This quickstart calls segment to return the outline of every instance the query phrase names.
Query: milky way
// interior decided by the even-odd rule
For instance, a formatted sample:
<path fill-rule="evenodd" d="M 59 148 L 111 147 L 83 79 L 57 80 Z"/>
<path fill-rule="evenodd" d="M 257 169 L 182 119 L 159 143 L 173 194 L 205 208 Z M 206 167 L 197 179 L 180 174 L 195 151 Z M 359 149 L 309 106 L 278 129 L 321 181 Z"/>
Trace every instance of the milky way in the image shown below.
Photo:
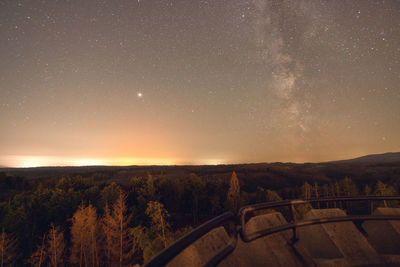
<path fill-rule="evenodd" d="M 15 166 L 110 164 L 204 164 L 279 161 L 319 161 L 348 158 L 365 154 L 400 150 L 400 1 L 334 1 L 296 0 L 268 1 L 264 0 L 196 1 L 179 0 L 175 1 L 127 0 L 103 1 L 24 1 L 10 0 L 0 2 L 0 165 Z"/>

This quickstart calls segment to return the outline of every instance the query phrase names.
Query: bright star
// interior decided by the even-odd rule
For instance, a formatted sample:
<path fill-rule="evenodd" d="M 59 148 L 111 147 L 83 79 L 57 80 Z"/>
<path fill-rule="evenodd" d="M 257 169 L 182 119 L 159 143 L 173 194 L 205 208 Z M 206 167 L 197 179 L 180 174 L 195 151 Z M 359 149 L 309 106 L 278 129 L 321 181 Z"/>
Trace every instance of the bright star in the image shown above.
<path fill-rule="evenodd" d="M 137 95 L 139 98 L 142 98 L 143 94 L 140 92 L 138 92 Z"/>

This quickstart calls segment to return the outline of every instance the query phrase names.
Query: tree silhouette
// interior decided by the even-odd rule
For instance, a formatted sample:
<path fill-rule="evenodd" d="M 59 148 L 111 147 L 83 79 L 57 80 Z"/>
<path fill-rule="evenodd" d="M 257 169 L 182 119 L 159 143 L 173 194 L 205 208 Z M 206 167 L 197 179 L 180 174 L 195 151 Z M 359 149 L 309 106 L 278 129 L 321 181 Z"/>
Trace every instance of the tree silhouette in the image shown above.
<path fill-rule="evenodd" d="M 40 267 L 45 264 L 47 258 L 45 244 L 46 235 L 43 235 L 41 244 L 33 254 L 32 254 L 27 262 L 31 264 L 31 266 Z"/>
<path fill-rule="evenodd" d="M 62 266 L 64 262 L 64 255 L 65 245 L 64 236 L 62 232 L 59 227 L 55 227 L 52 223 L 50 230 L 48 234 L 47 247 L 47 254 L 49 258 L 50 264 L 51 266 L 56 267 L 61 265 Z"/>
<path fill-rule="evenodd" d="M 189 175 L 189 179 L 187 181 L 185 185 L 185 189 L 190 195 L 188 200 L 189 204 L 191 201 L 192 205 L 191 210 L 192 210 L 193 218 L 193 223 L 196 224 L 198 223 L 199 215 L 199 203 L 203 188 L 204 188 L 204 184 L 201 178 L 196 175 L 196 174 L 193 173 Z"/>
<path fill-rule="evenodd" d="M 378 181 L 375 186 L 374 195 L 384 196 L 385 195 L 392 195 L 396 194 L 396 192 L 395 188 L 386 184 L 379 180 Z M 386 200 L 383 200 L 384 207 L 388 207 L 388 204 Z"/>
<path fill-rule="evenodd" d="M 230 184 L 227 196 L 228 207 L 234 212 L 237 212 L 239 207 L 240 197 L 240 187 L 238 179 L 235 171 L 233 171 L 230 181 Z"/>
<path fill-rule="evenodd" d="M 95 208 L 89 204 L 89 206 L 85 207 L 81 205 L 72 217 L 71 236 L 72 245 L 71 249 L 70 262 L 73 264 L 79 264 L 79 266 L 99 266 L 98 251 L 98 229 L 97 214 Z"/>
<path fill-rule="evenodd" d="M 64 237 L 62 232 L 59 227 L 55 227 L 52 223 L 51 228 L 47 234 L 43 236 L 41 245 L 37 249 L 31 256 L 28 262 L 33 266 L 52 266 L 54 267 L 59 266 L 63 266 L 65 262 L 65 246 Z"/>
<path fill-rule="evenodd" d="M 345 178 L 339 181 L 339 185 L 341 190 L 341 195 L 346 196 L 353 196 L 358 195 L 358 189 L 356 185 L 354 183 L 349 177 L 345 177 Z"/>
<path fill-rule="evenodd" d="M 128 227 L 128 225 L 131 219 L 131 216 L 127 215 L 126 194 L 121 190 L 117 199 L 113 206 L 112 212 L 109 208 L 107 204 L 104 216 L 102 220 L 102 227 L 104 232 L 105 238 L 105 251 L 106 261 L 108 266 L 123 266 L 128 263 L 134 251 L 133 249 L 133 238 L 131 231 Z"/>
<path fill-rule="evenodd" d="M 308 182 L 304 182 L 304 183 L 301 188 L 301 198 L 308 199 L 310 199 L 312 196 L 312 187 Z"/>
<path fill-rule="evenodd" d="M 368 196 L 369 195 L 371 194 L 372 190 L 370 186 L 369 185 L 365 185 L 363 191 L 364 195 Z"/>
<path fill-rule="evenodd" d="M 0 255 L 1 259 L 0 264 L 1 267 L 6 266 L 12 266 L 15 260 L 16 256 L 16 239 L 8 235 L 3 229 L 0 235 Z"/>
<path fill-rule="evenodd" d="M 143 258 L 146 263 L 153 255 L 168 246 L 168 245 L 172 240 L 172 236 L 170 230 L 170 226 L 167 220 L 169 215 L 163 204 L 155 201 L 150 201 L 147 206 L 146 213 L 151 220 L 150 229 L 147 229 L 146 234 L 142 240 L 143 244 Z"/>
<path fill-rule="evenodd" d="M 151 219 L 151 227 L 154 232 L 160 237 L 163 243 L 164 247 L 166 247 L 168 242 L 167 241 L 167 233 L 169 229 L 170 226 L 166 219 L 170 216 L 162 203 L 150 201 L 147 206 L 146 213 Z"/>

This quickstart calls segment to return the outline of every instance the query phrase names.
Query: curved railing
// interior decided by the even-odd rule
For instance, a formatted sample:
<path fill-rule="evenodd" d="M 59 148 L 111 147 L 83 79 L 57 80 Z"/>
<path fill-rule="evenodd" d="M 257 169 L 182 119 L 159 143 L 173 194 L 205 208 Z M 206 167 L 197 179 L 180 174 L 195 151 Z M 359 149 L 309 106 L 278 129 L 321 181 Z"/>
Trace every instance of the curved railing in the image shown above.
<path fill-rule="evenodd" d="M 237 241 L 236 222 L 235 223 L 236 217 L 232 212 L 226 212 L 201 225 L 192 231 L 176 241 L 176 242 L 162 251 L 146 264 L 143 266 L 149 267 L 153 267 L 164 266 L 183 250 L 187 247 L 206 234 L 212 230 L 220 226 L 224 226 L 230 238 L 227 246 L 222 249 L 213 257 L 209 260 L 206 266 L 215 266 L 235 249 Z"/>
<path fill-rule="evenodd" d="M 215 254 L 204 266 L 215 266 L 226 257 L 236 249 L 237 237 L 240 234 L 241 239 L 245 242 L 249 242 L 268 235 L 288 230 L 292 230 L 292 243 L 298 241 L 297 228 L 313 225 L 338 222 L 355 221 L 399 220 L 400 220 L 400 215 L 349 215 L 337 217 L 329 217 L 316 219 L 296 220 L 296 206 L 299 205 L 318 203 L 319 206 L 322 203 L 338 202 L 343 203 L 358 201 L 366 201 L 370 202 L 371 208 L 374 201 L 396 201 L 400 200 L 400 195 L 394 196 L 371 196 L 343 197 L 325 198 L 298 200 L 287 200 L 276 202 L 271 202 L 249 205 L 241 208 L 237 216 L 230 212 L 224 213 L 201 225 L 181 238 L 169 247 L 165 249 L 158 254 L 150 261 L 144 265 L 148 267 L 153 266 L 164 266 L 182 251 L 203 236 L 212 230 L 223 225 L 230 239 L 226 246 Z M 247 233 L 246 228 L 246 223 L 254 214 L 257 211 L 280 208 L 290 207 L 290 212 L 291 220 L 289 223 L 269 228 L 252 233 Z"/>
<path fill-rule="evenodd" d="M 246 206 L 241 208 L 238 215 L 240 219 L 241 229 L 240 234 L 243 241 L 248 242 L 266 235 L 290 229 L 293 230 L 292 242 L 296 242 L 298 238 L 296 230 L 299 227 L 303 227 L 307 225 L 335 222 L 340 222 L 340 218 L 344 221 L 367 220 L 386 220 L 390 217 L 390 219 L 397 220 L 396 218 L 400 216 L 381 216 L 374 215 L 356 216 L 347 216 L 330 218 L 296 221 L 296 211 L 295 207 L 298 205 L 311 204 L 317 203 L 317 204 L 334 202 L 337 203 L 343 203 L 359 201 L 369 201 L 371 206 L 372 206 L 373 201 L 400 200 L 400 194 L 395 196 L 368 196 L 346 197 L 320 198 L 316 199 L 294 200 L 286 200 L 278 202 L 272 202 L 262 203 Z M 278 231 L 271 232 L 267 229 L 259 232 L 250 234 L 251 235 L 246 234 L 246 219 L 253 217 L 253 213 L 256 211 L 278 208 L 282 208 L 283 207 L 290 207 L 291 222 L 288 224 L 280 226 L 282 229 Z M 320 219 L 319 223 L 315 222 Z M 311 221 L 315 221 L 312 224 Z"/>

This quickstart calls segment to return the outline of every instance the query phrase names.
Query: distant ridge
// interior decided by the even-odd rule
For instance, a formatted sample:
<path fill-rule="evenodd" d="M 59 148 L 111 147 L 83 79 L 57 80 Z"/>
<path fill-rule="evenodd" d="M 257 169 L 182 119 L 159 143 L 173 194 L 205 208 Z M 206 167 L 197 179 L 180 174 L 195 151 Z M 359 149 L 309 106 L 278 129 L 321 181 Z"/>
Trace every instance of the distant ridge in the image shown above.
<path fill-rule="evenodd" d="M 399 162 L 400 164 L 400 152 L 388 152 L 390 153 L 377 154 L 373 154 L 360 157 L 352 159 L 344 160 L 332 161 L 328 163 L 366 163 L 371 164 L 378 163 L 376 164 L 383 163 L 394 163 Z"/>

